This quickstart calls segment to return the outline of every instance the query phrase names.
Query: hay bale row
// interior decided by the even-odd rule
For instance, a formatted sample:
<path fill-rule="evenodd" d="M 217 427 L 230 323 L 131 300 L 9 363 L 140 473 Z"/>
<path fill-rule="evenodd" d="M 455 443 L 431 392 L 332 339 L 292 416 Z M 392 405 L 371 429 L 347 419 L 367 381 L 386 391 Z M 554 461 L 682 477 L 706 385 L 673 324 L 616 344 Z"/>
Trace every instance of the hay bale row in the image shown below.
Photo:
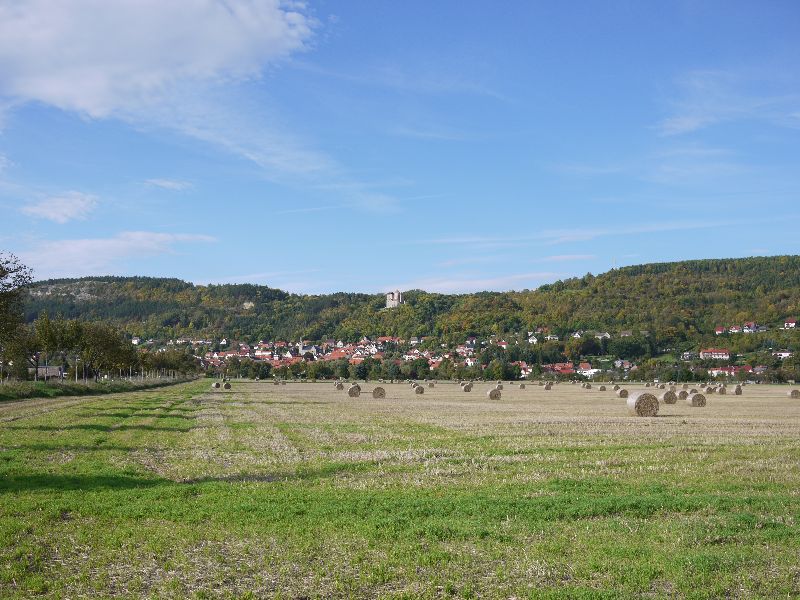
<path fill-rule="evenodd" d="M 639 391 L 630 395 L 627 399 L 627 405 L 631 414 L 640 417 L 653 417 L 657 416 L 659 409 L 659 401 L 656 396 L 648 392 L 643 391 Z"/>

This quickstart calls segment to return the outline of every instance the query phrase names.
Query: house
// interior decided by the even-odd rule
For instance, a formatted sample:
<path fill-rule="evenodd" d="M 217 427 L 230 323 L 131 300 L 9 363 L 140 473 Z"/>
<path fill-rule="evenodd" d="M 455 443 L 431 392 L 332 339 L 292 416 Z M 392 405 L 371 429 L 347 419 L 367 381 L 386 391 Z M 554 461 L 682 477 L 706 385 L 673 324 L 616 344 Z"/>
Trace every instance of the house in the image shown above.
<path fill-rule="evenodd" d="M 742 329 L 741 326 L 735 325 L 734 325 L 729 328 L 729 332 L 732 334 L 742 333 Z"/>
<path fill-rule="evenodd" d="M 584 332 L 582 331 L 576 331 L 570 336 L 574 339 L 581 339 L 583 335 Z"/>
<path fill-rule="evenodd" d="M 715 335 L 721 335 L 725 333 L 726 332 L 726 328 L 721 326 L 715 328 Z"/>
<path fill-rule="evenodd" d="M 632 337 L 632 331 L 626 330 L 620 332 L 619 337 Z"/>
<path fill-rule="evenodd" d="M 746 322 L 743 327 L 742 332 L 745 333 L 753 333 L 757 331 L 757 327 L 756 323 L 752 322 Z"/>
<path fill-rule="evenodd" d="M 686 361 L 691 361 L 698 358 L 699 354 L 696 352 L 690 351 L 686 351 L 688 352 L 683 352 L 681 356 L 681 360 Z"/>
<path fill-rule="evenodd" d="M 790 318 L 785 321 L 784 325 L 784 329 L 795 329 L 796 327 L 797 322 L 795 318 Z"/>
<path fill-rule="evenodd" d="M 754 368 L 748 365 L 746 366 L 739 366 L 719 367 L 713 368 L 708 370 L 709 375 L 713 377 L 717 377 L 721 375 L 725 376 L 730 377 L 736 376 L 739 372 L 752 373 Z"/>
<path fill-rule="evenodd" d="M 610 339 L 611 337 L 610 333 L 606 332 L 600 332 L 595 335 L 596 340 L 597 339 L 601 339 L 599 340 L 606 339 Z"/>
<path fill-rule="evenodd" d="M 135 345 L 139 345 L 141 342 L 141 338 L 137 337 L 133 337 L 131 341 L 132 344 Z"/>
<path fill-rule="evenodd" d="M 706 360 L 712 359 L 713 360 L 730 360 L 730 353 L 728 349 L 720 349 L 710 348 L 708 349 L 701 349 L 699 355 L 701 359 Z"/>
<path fill-rule="evenodd" d="M 532 332 L 528 332 L 528 343 L 534 345 L 538 344 L 538 339 L 534 333 Z"/>
<path fill-rule="evenodd" d="M 560 338 L 556 335 L 552 334 L 549 334 L 545 336 L 545 340 L 548 341 L 558 341 L 559 339 Z"/>
<path fill-rule="evenodd" d="M 783 360 L 787 358 L 789 358 L 793 356 L 793 352 L 788 350 L 781 350 L 779 351 L 773 352 L 772 355 Z"/>

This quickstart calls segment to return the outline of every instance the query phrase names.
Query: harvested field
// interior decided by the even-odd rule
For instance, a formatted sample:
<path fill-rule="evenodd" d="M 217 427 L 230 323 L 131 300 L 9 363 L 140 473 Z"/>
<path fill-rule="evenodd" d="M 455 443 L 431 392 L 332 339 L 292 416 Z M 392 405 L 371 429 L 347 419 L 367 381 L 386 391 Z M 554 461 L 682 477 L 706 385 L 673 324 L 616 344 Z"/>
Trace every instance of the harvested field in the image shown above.
<path fill-rule="evenodd" d="M 713 395 L 703 409 L 661 403 L 658 417 L 632 417 L 614 390 L 587 392 L 571 385 L 506 387 L 499 399 L 464 393 L 457 383 L 441 382 L 418 396 L 406 383 L 384 384 L 385 400 L 366 392 L 356 399 L 326 383 L 233 382 L 225 393 L 202 381 L 169 388 L 99 397 L 20 401 L 0 406 L 0 597 L 312 597 L 339 598 L 542 597 L 750 598 L 800 596 L 797 520 L 800 508 L 800 402 L 788 397 L 788 386 L 747 386 L 741 395 Z M 626 384 L 632 395 L 645 387 Z"/>

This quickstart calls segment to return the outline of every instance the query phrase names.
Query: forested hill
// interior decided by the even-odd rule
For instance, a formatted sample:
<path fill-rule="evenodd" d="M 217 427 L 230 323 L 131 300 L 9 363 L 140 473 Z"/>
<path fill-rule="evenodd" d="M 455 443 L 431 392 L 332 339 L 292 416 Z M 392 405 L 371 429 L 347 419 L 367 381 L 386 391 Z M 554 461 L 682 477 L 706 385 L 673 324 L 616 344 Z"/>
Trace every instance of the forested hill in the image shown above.
<path fill-rule="evenodd" d="M 325 295 L 298 295 L 258 285 L 221 285 L 199 286 L 176 279 L 137 277 L 97 277 L 43 281 L 33 284 L 26 307 L 26 316 L 30 321 L 43 311 L 68 317 L 112 321 L 134 335 L 157 338 L 226 336 L 241 339 L 356 339 L 364 335 L 434 336 L 450 341 L 460 341 L 466 336 L 523 332 L 543 325 L 560 334 L 580 329 L 616 332 L 623 330 L 647 330 L 666 342 L 713 337 L 714 326 L 755 322 L 774 328 L 790 317 L 800 317 L 800 256 L 702 260 L 623 267 L 597 276 L 592 275 L 555 282 L 533 291 L 447 295 L 416 290 L 405 292 L 405 305 L 385 311 L 383 294 L 340 293 Z"/>

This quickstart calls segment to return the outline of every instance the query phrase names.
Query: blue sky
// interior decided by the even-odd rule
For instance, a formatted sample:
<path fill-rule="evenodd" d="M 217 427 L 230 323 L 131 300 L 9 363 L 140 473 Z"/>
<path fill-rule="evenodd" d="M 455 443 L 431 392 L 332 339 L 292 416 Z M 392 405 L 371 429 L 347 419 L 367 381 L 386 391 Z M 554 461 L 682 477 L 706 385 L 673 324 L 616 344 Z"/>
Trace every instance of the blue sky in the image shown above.
<path fill-rule="evenodd" d="M 800 6 L 797 2 L 393 2 L 308 2 L 188 0 L 171 4 L 153 0 L 0 0 L 0 249 L 16 253 L 42 278 L 105 274 L 171 276 L 199 283 L 250 282 L 306 293 L 420 288 L 444 292 L 532 288 L 557 279 L 631 264 L 701 258 L 800 253 Z"/>

